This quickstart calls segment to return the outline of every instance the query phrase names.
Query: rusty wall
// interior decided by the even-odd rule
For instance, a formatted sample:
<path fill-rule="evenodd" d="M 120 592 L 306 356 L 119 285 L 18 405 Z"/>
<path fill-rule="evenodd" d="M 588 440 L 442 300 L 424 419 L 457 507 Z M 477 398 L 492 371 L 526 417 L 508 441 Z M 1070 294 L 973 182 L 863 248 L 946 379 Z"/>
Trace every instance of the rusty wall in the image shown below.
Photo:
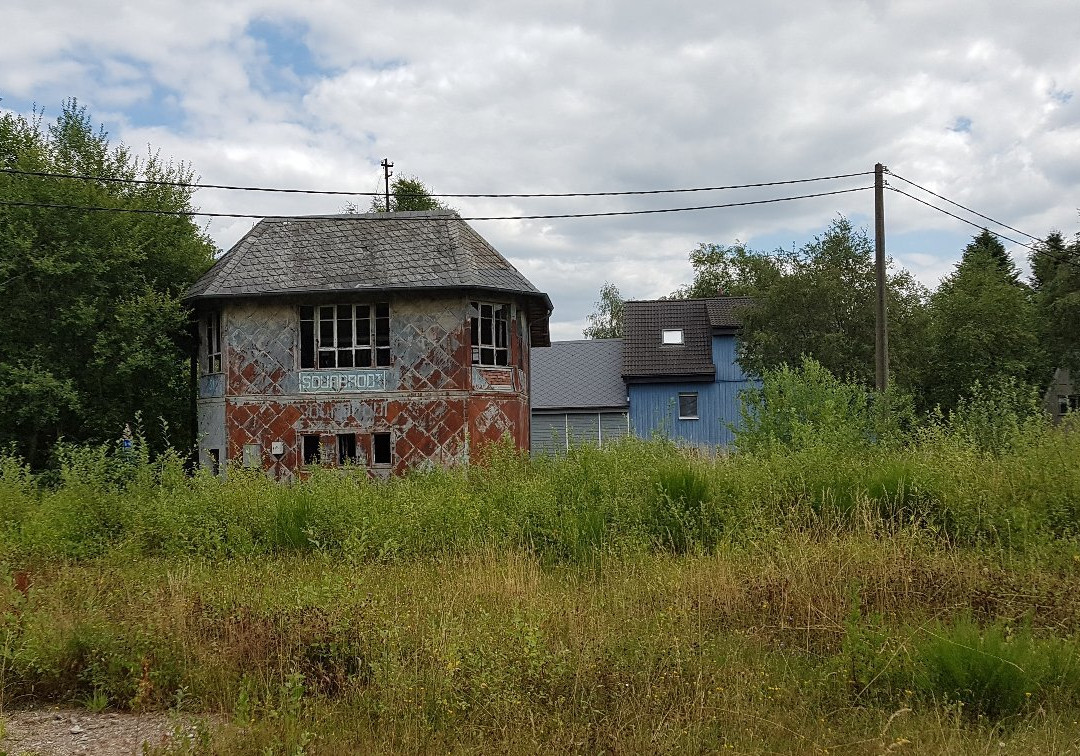
<path fill-rule="evenodd" d="M 224 400 L 206 400 L 200 399 L 198 403 L 197 432 L 197 440 L 199 451 L 199 464 L 208 468 L 212 465 L 208 449 L 219 449 L 223 461 L 228 447 L 226 435 L 225 406 Z"/>
<path fill-rule="evenodd" d="M 360 465 L 371 461 L 372 433 L 392 433 L 393 469 L 398 472 L 426 461 L 444 466 L 467 462 L 471 450 L 508 434 L 522 449 L 529 446 L 527 379 L 527 324 L 519 316 L 511 326 L 512 368 L 474 368 L 470 363 L 468 297 L 391 297 L 390 339 L 392 364 L 389 368 L 346 370 L 299 370 L 299 319 L 297 303 L 238 302 L 229 304 L 223 326 L 225 377 L 223 413 L 228 437 L 228 459 L 233 462 L 261 457 L 261 466 L 284 479 L 302 466 L 302 435 L 320 435 L 324 459 L 336 460 L 336 434 L 357 433 L 357 455 Z M 270 454 L 274 441 L 282 442 L 282 455 Z M 209 407 L 205 399 L 200 400 L 200 424 L 203 406 Z"/>

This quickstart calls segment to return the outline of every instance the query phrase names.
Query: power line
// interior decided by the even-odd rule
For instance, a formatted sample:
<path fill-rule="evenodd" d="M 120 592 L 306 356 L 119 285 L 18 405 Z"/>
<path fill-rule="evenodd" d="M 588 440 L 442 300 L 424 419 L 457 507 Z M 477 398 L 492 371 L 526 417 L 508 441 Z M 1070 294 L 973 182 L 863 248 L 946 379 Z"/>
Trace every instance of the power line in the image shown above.
<path fill-rule="evenodd" d="M 509 193 L 505 194 L 485 193 L 443 194 L 430 193 L 425 196 L 440 198 L 560 198 L 651 195 L 702 192 L 752 188 L 759 188 L 834 180 L 872 174 L 872 170 L 861 172 L 788 180 L 704 187 L 623 191 L 548 193 Z M 337 190 L 317 190 L 214 184 L 202 184 L 174 181 L 96 176 L 81 174 L 68 174 L 45 171 L 28 171 L 11 168 L 0 168 L 0 172 L 12 175 L 43 178 L 66 179 L 95 182 L 174 187 L 189 189 L 211 189 L 237 191 L 317 195 L 378 197 L 383 196 L 383 192 L 364 192 Z"/>
<path fill-rule="evenodd" d="M 986 229 L 978 224 L 968 220 L 892 186 L 886 186 L 892 191 L 910 198 L 935 210 L 981 230 L 985 230 L 996 237 L 1023 247 L 1034 253 L 1042 253 L 1053 262 L 1069 265 L 1080 270 L 1080 262 L 1066 256 L 1051 254 L 1048 247 L 1042 248 L 1030 245 L 1005 236 L 997 232 Z M 974 211 L 969 211 L 981 217 L 986 217 Z M 1043 241 L 1033 237 L 1040 245 Z M 998 223 L 1007 228 L 1012 228 L 1005 224 Z"/>
<path fill-rule="evenodd" d="M 979 229 L 983 231 L 984 227 L 977 223 L 971 221 L 895 187 L 891 186 L 886 186 L 886 188 L 892 191 L 905 196 L 913 200 L 929 207 L 939 212 Z M 1011 238 L 997 232 L 984 229 L 998 238 L 1026 248 L 1034 252 L 1036 248 L 1026 243 Z M 1004 226 L 1006 224 L 998 224 Z"/>
<path fill-rule="evenodd" d="M 1027 237 L 1037 242 L 1043 241 L 1037 237 L 976 211 L 922 186 L 893 172 L 889 172 L 890 175 L 936 197 L 979 217 L 1017 233 Z"/>
<path fill-rule="evenodd" d="M 205 212 L 201 211 L 176 211 L 136 208 L 116 208 L 0 200 L 0 206 L 82 211 L 87 212 L 114 212 L 153 215 L 193 217 L 193 216 L 250 219 L 272 219 L 296 221 L 336 220 L 352 218 L 367 221 L 379 221 L 402 220 L 394 213 L 376 213 L 352 216 L 347 214 L 292 216 Z M 840 190 L 776 198 L 720 204 L 644 210 L 616 211 L 588 213 L 504 216 L 458 216 L 462 221 L 570 219 L 659 214 L 717 209 L 768 204 L 835 195 L 868 190 L 873 186 L 865 186 Z M 435 220 L 440 216 L 417 216 L 408 220 Z"/>

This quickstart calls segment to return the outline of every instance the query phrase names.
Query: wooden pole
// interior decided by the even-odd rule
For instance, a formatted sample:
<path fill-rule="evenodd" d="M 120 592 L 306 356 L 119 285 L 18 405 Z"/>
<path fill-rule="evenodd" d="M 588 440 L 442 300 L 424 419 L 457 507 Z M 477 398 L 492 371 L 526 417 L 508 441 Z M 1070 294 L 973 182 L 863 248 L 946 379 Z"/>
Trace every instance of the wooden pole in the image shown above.
<path fill-rule="evenodd" d="M 883 191 L 885 166 L 878 162 L 875 166 L 875 252 L 876 274 L 876 389 L 881 392 L 887 391 L 889 367 L 886 300 L 885 237 Z"/>

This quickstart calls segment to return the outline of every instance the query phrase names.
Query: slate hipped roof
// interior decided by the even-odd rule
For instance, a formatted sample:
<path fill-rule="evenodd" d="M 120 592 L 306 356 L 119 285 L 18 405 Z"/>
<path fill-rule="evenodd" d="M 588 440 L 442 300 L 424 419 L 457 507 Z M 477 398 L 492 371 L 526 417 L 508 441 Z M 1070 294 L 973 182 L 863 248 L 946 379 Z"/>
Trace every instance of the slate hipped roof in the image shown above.
<path fill-rule="evenodd" d="M 532 350 L 530 356 L 531 405 L 533 410 L 602 409 L 625 409 L 627 405 L 626 389 L 620 373 L 622 358 L 622 339 L 595 339 L 553 342 L 550 347 Z"/>
<path fill-rule="evenodd" d="M 628 301 L 624 303 L 622 377 L 626 380 L 715 380 L 716 370 L 712 357 L 712 335 L 737 333 L 741 326 L 738 310 L 751 302 L 749 297 L 720 297 L 708 299 Z M 662 332 L 667 329 L 682 329 L 684 342 L 680 345 L 662 344 Z"/>
<path fill-rule="evenodd" d="M 549 344 L 548 320 L 552 303 L 455 212 L 442 210 L 326 216 L 268 218 L 260 221 L 185 293 L 184 300 L 193 305 L 201 300 L 351 292 L 384 292 L 414 290 L 452 289 L 517 295 L 527 303 L 533 346 Z"/>

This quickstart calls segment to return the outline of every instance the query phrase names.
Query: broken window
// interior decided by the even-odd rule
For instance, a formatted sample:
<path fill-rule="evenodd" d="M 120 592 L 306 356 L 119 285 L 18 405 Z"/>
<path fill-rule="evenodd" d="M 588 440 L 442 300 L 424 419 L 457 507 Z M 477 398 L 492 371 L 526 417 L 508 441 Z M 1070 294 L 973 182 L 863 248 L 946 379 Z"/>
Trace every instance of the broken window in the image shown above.
<path fill-rule="evenodd" d="M 261 444 L 257 443 L 244 444 L 243 453 L 243 466 L 247 468 L 258 468 L 262 467 L 262 449 Z"/>
<path fill-rule="evenodd" d="M 302 445 L 303 463 L 306 465 L 319 464 L 321 457 L 320 445 L 321 439 L 319 435 L 302 435 Z"/>
<path fill-rule="evenodd" d="M 204 322 L 204 327 L 206 356 L 204 366 L 205 373 L 209 374 L 222 372 L 221 331 L 221 319 L 218 310 L 207 313 Z"/>
<path fill-rule="evenodd" d="M 337 435 L 338 459 L 340 465 L 357 464 L 357 452 L 356 435 L 353 433 L 346 433 Z"/>
<path fill-rule="evenodd" d="M 391 365 L 389 303 L 379 304 L 300 306 L 300 363 L 302 369 L 327 368 L 354 368 L 384 367 Z"/>
<path fill-rule="evenodd" d="M 372 460 L 374 465 L 387 465 L 392 464 L 391 433 L 374 433 L 372 439 Z"/>
<path fill-rule="evenodd" d="M 679 393 L 678 397 L 679 405 L 679 420 L 699 419 L 698 408 L 698 392 L 687 392 L 685 393 Z"/>
<path fill-rule="evenodd" d="M 1068 395 L 1068 407 L 1070 411 L 1076 412 L 1080 411 L 1080 395 L 1076 394 Z"/>
<path fill-rule="evenodd" d="M 497 304 L 472 301 L 471 305 L 475 313 L 472 318 L 471 329 L 472 342 L 471 346 L 472 364 L 487 366 L 505 366 L 509 364 L 509 332 L 510 306 L 506 304 Z"/>

